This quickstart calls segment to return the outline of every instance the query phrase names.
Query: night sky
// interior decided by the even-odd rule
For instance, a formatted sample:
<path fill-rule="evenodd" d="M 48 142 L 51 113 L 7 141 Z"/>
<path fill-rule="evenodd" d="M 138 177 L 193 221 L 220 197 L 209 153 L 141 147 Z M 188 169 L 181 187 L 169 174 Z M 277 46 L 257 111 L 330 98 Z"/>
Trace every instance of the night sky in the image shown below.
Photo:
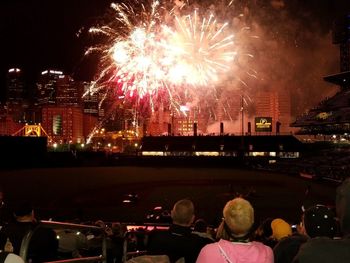
<path fill-rule="evenodd" d="M 0 0 L 0 25 L 1 47 L 0 72 L 0 100 L 4 100 L 5 88 L 5 78 L 7 70 L 12 67 L 17 67 L 22 69 L 28 83 L 33 83 L 42 70 L 49 68 L 55 68 L 71 75 L 76 79 L 85 80 L 92 80 L 95 73 L 98 61 L 96 57 L 87 58 L 82 55 L 91 44 L 91 40 L 86 31 L 90 26 L 95 24 L 108 11 L 111 1 L 105 0 L 61 0 L 57 1 L 47 0 Z M 283 36 L 283 41 L 292 43 L 299 48 L 314 49 L 311 45 L 307 46 L 306 41 L 300 40 L 310 34 L 314 34 L 320 37 L 324 37 L 329 44 L 329 48 L 334 48 L 331 42 L 330 33 L 333 19 L 338 16 L 350 10 L 349 0 L 295 0 L 291 1 L 275 0 L 253 0 L 249 1 L 235 0 L 252 7 L 252 16 L 256 15 L 257 19 L 267 33 L 273 30 L 275 34 L 269 37 Z M 288 25 L 284 21 L 290 21 L 294 28 Z M 275 26 L 281 22 L 283 21 L 284 26 Z M 337 68 L 333 68 L 331 73 L 337 72 Z M 340 60 L 336 56 L 335 61 Z M 322 74 L 318 77 L 322 80 Z M 334 53 L 329 53 L 333 56 L 334 61 Z"/>
<path fill-rule="evenodd" d="M 109 7 L 110 1 L 106 0 L 87 1 L 77 0 L 63 0 L 57 1 L 47 0 L 2 0 L 0 3 L 0 28 L 2 57 L 0 62 L 1 98 L 4 94 L 5 78 L 7 70 L 12 67 L 17 67 L 22 69 L 28 83 L 33 83 L 42 70 L 49 68 L 55 68 L 70 74 L 79 79 L 91 79 L 95 68 L 96 61 L 85 61 L 83 54 L 89 44 L 89 40 L 84 36 L 79 38 L 79 32 L 94 24 L 105 11 Z"/>

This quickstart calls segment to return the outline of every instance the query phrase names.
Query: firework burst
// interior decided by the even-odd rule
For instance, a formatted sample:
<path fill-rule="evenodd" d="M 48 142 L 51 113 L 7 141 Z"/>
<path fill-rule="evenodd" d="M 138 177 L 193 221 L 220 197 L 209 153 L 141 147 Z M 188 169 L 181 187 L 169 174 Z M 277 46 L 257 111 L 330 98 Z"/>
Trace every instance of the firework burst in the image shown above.
<path fill-rule="evenodd" d="M 233 49 L 234 48 L 233 35 L 226 35 L 224 31 L 228 24 L 226 23 L 220 25 L 211 13 L 208 18 L 199 19 L 198 10 L 194 10 L 193 14 L 181 17 L 175 16 L 175 28 L 173 32 L 168 26 L 165 30 L 170 33 L 170 40 L 175 56 L 173 67 L 169 67 L 168 79 L 171 83 L 198 86 L 205 86 L 218 81 L 220 74 L 229 70 L 236 53 Z"/>
<path fill-rule="evenodd" d="M 140 12 L 125 4 L 112 4 L 111 6 L 115 13 L 115 19 L 110 25 L 106 25 L 91 28 L 90 32 L 96 34 L 101 34 L 107 37 L 106 43 L 89 49 L 86 54 L 96 51 L 102 52 L 101 69 L 93 86 L 93 91 L 106 90 L 107 92 L 112 89 L 117 90 L 116 94 L 132 96 L 136 93 L 141 98 L 147 94 L 151 94 L 159 87 L 162 73 L 158 69 L 156 61 L 155 52 L 158 48 L 156 42 L 156 26 L 158 19 L 157 7 L 160 2 L 153 2 L 151 8 L 151 13 L 146 12 L 147 9 L 142 3 Z"/>
<path fill-rule="evenodd" d="M 234 50 L 233 35 L 228 35 L 224 32 L 227 27 L 227 23 L 220 25 L 213 15 L 200 19 L 197 9 L 190 15 L 181 17 L 173 15 L 172 24 L 165 24 L 159 10 L 165 11 L 156 0 L 148 7 L 141 3 L 140 11 L 126 4 L 112 4 L 111 6 L 115 12 L 115 18 L 112 24 L 91 28 L 90 33 L 107 35 L 108 39 L 106 44 L 89 49 L 87 53 L 98 50 L 102 52 L 101 69 L 93 86 L 94 91 L 103 90 L 107 92 L 112 90 L 128 99 L 135 96 L 140 100 L 147 96 L 152 105 L 154 101 L 152 98 L 165 91 L 172 101 L 177 90 L 209 85 L 219 80 L 220 74 L 228 70 L 236 54 Z"/>
<path fill-rule="evenodd" d="M 239 52 L 237 42 L 232 32 L 232 25 L 226 22 L 222 23 L 215 17 L 214 12 L 209 12 L 187 6 L 187 10 L 182 9 L 186 4 L 169 9 L 158 1 L 149 2 L 145 1 L 133 0 L 133 4 L 119 3 L 111 4 L 112 12 L 108 14 L 109 23 L 90 28 L 89 33 L 99 36 L 98 40 L 100 44 L 89 48 L 86 54 L 98 52 L 101 56 L 98 74 L 87 93 L 94 93 L 98 92 L 102 94 L 100 104 L 106 99 L 117 102 L 110 105 L 121 103 L 138 109 L 139 114 L 145 116 L 159 108 L 163 107 L 181 114 L 180 105 L 207 105 L 211 101 L 215 104 L 218 99 L 217 87 L 224 81 L 233 77 Z"/>

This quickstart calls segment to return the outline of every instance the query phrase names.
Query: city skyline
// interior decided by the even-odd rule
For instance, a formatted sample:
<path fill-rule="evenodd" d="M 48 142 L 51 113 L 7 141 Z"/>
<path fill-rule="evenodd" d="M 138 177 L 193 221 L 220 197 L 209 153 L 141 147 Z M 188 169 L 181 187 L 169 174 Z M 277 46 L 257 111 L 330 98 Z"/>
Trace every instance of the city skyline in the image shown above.
<path fill-rule="evenodd" d="M 1 2 L 2 24 L 0 32 L 6 41 L 4 48 L 6 52 L 0 65 L 0 99 L 4 101 L 5 95 L 7 70 L 13 67 L 22 68 L 26 82 L 33 86 L 41 71 L 50 68 L 61 70 L 79 80 L 91 80 L 94 76 L 98 61 L 97 57 L 86 58 L 82 55 L 90 45 L 92 40 L 86 34 L 87 29 L 101 19 L 107 11 L 111 1 L 91 1 L 83 4 L 79 1 L 60 1 L 60 5 L 45 1 L 5 1 Z M 271 19 L 281 23 L 281 27 L 274 27 L 273 32 L 281 35 L 259 36 L 265 40 L 277 39 L 276 43 L 280 45 L 284 41 L 289 41 L 285 52 L 280 59 L 285 61 L 288 65 L 273 79 L 260 85 L 282 86 L 290 77 L 284 75 L 288 66 L 292 66 L 292 70 L 294 82 L 290 83 L 291 89 L 298 85 L 302 86 L 297 88 L 311 98 L 314 93 L 311 91 L 321 85 L 321 90 L 327 90 L 327 84 L 323 84 L 322 77 L 338 71 L 339 59 L 337 53 L 337 47 L 331 44 L 330 30 L 333 19 L 342 12 L 346 12 L 347 6 L 345 1 L 310 1 L 306 4 L 296 0 L 293 4 L 275 0 L 258 3 L 254 1 L 247 2 L 252 14 L 252 19 L 261 22 L 261 29 L 265 30 L 271 26 Z M 323 53 L 321 60 L 322 69 L 310 69 L 310 73 L 303 71 L 304 67 L 312 65 L 307 59 L 320 59 L 319 55 L 316 51 L 331 50 Z M 271 61 L 271 71 L 278 71 L 272 66 L 280 66 L 280 62 L 274 63 L 279 59 L 274 57 Z M 305 57 L 305 62 L 300 62 L 303 58 L 294 55 L 307 55 L 309 49 L 314 49 L 309 57 Z M 290 29 L 293 23 L 289 24 L 293 18 L 296 29 Z M 266 72 L 262 72 L 260 79 L 264 79 Z M 306 30 L 296 35 L 297 29 Z M 309 81 L 314 82 L 316 87 L 311 87 Z M 303 88 L 308 85 L 310 86 L 310 91 Z M 296 107 L 307 107 L 307 105 L 297 105 Z M 284 81 L 278 78 L 287 78 Z M 293 51 L 289 46 L 294 46 Z M 309 43 L 309 39 L 315 39 Z M 298 79 L 304 76 L 304 80 Z M 317 32 L 312 31 L 317 28 Z"/>
<path fill-rule="evenodd" d="M 115 134 L 116 132 L 132 130 L 141 135 L 162 135 L 171 133 L 177 135 L 206 134 L 240 134 L 244 131 L 249 133 L 254 132 L 247 127 L 254 122 L 254 118 L 261 116 L 270 116 L 270 132 L 277 132 L 289 133 L 290 113 L 290 100 L 288 93 L 260 92 L 253 97 L 256 101 L 255 109 L 244 109 L 244 121 L 234 116 L 240 115 L 240 91 L 235 91 L 225 95 L 231 97 L 231 100 L 226 100 L 224 108 L 220 103 L 216 105 L 211 105 L 211 112 L 206 111 L 198 107 L 182 109 L 187 114 L 177 113 L 165 107 L 161 107 L 158 111 L 154 112 L 150 115 L 142 115 L 131 105 L 127 105 L 123 103 L 110 107 L 114 102 L 110 99 L 105 106 L 98 107 L 99 94 L 90 94 L 91 83 L 75 81 L 69 76 L 60 71 L 52 70 L 46 70 L 41 73 L 41 77 L 38 81 L 38 93 L 33 98 L 34 105 L 29 105 L 23 101 L 21 94 L 23 86 L 20 77 L 21 71 L 14 68 L 11 72 L 11 91 L 7 106 L 3 108 L 1 118 L 0 135 L 13 134 L 22 129 L 24 124 L 36 124 L 40 123 L 45 131 L 50 137 L 50 142 L 89 141 L 94 134 L 102 129 L 110 134 Z M 278 132 L 276 126 L 278 121 L 281 125 Z M 87 96 L 82 99 L 82 94 L 87 92 Z M 216 115 L 215 119 L 212 114 Z"/>

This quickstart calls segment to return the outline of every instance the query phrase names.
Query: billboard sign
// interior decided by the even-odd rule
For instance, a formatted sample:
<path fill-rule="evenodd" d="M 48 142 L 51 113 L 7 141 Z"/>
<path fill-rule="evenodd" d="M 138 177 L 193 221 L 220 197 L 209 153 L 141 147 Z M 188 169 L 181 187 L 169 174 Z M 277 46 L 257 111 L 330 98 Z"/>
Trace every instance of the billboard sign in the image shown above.
<path fill-rule="evenodd" d="M 272 132 L 272 117 L 255 117 L 255 131 L 258 132 Z"/>

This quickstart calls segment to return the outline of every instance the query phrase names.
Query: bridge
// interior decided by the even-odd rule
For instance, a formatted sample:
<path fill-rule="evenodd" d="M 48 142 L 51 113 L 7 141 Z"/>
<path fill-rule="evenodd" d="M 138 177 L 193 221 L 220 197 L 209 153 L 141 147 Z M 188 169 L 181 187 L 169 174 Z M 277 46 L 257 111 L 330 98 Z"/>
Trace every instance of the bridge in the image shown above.
<path fill-rule="evenodd" d="M 25 136 L 38 137 L 45 136 L 49 138 L 51 138 L 50 137 L 40 124 L 36 125 L 31 125 L 25 124 L 23 127 L 11 135 L 14 136 Z"/>

